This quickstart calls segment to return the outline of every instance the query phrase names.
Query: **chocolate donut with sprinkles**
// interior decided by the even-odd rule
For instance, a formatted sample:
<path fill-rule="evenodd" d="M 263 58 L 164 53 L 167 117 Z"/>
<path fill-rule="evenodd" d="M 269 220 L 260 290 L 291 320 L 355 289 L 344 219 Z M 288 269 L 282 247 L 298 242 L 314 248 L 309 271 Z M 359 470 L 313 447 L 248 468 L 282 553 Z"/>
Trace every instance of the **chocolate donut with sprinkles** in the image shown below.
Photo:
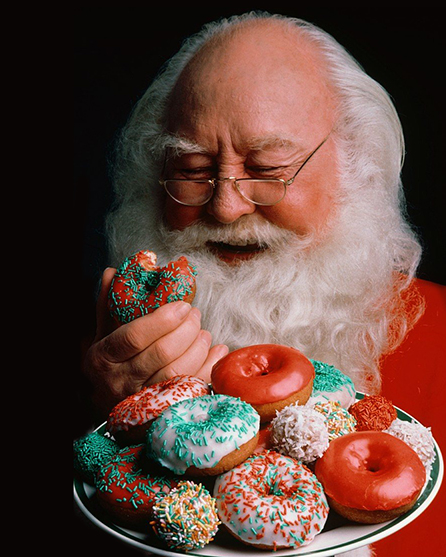
<path fill-rule="evenodd" d="M 195 267 L 190 264 L 186 257 L 182 256 L 177 260 L 169 263 L 163 267 L 158 267 L 156 254 L 148 250 L 142 250 L 128 258 L 120 265 L 113 278 L 109 292 L 108 301 L 109 312 L 118 324 L 128 323 L 137 318 L 152 312 L 164 304 L 179 301 L 192 302 L 195 296 L 196 288 L 195 278 L 197 273 Z"/>
<path fill-rule="evenodd" d="M 214 476 L 222 473 L 237 465 L 253 453 L 258 443 L 260 416 L 251 405 L 237 398 L 225 395 L 205 395 L 173 404 L 163 412 L 152 424 L 147 433 L 147 447 L 149 456 L 163 466 L 179 475 L 202 476 Z"/>
<path fill-rule="evenodd" d="M 116 455 L 100 468 L 96 480 L 96 499 L 101 507 L 118 523 L 125 526 L 136 526 L 148 523 L 152 515 L 152 510 L 157 494 L 167 493 L 178 484 L 176 478 L 160 474 L 156 466 L 146 458 L 144 444 L 122 448 Z"/>
<path fill-rule="evenodd" d="M 302 547 L 310 543 L 323 528 L 328 516 L 329 508 L 321 485 L 314 474 L 304 465 L 293 459 L 274 451 L 267 451 L 254 455 L 238 466 L 217 478 L 213 494 L 217 503 L 217 512 L 222 523 L 235 538 L 246 544 L 256 548 L 273 550 Z"/>
<path fill-rule="evenodd" d="M 207 383 L 201 378 L 184 375 L 179 375 L 167 380 L 148 386 L 129 396 L 115 406 L 108 417 L 106 429 L 118 441 L 123 444 L 134 444 L 144 442 L 147 430 L 155 419 L 170 405 L 182 400 L 210 394 L 210 389 Z"/>

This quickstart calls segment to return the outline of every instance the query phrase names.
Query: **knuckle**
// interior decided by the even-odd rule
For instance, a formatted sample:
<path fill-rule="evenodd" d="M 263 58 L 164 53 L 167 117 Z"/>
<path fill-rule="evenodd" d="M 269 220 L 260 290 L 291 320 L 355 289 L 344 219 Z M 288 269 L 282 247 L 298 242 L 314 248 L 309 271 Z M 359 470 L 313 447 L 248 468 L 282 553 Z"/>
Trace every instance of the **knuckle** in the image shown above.
<path fill-rule="evenodd" d="M 106 351 L 101 343 L 97 343 L 89 348 L 86 354 L 84 365 L 84 373 L 90 380 L 94 381 L 99 376 L 101 377 L 111 371 L 112 367 L 113 367 L 111 363 L 106 357 Z"/>
<path fill-rule="evenodd" d="M 174 352 L 172 348 L 170 343 L 165 340 L 161 339 L 152 344 L 152 356 L 159 370 L 172 362 L 174 358 Z"/>
<path fill-rule="evenodd" d="M 125 346 L 126 350 L 129 350 L 137 352 L 142 350 L 145 346 L 145 340 L 144 329 L 140 326 L 129 326 L 125 331 L 122 341 Z M 132 325 L 141 325 L 141 323 L 136 323 L 136 321 Z"/>
<path fill-rule="evenodd" d="M 167 380 L 171 379 L 176 376 L 183 374 L 173 365 L 169 365 L 162 369 L 162 372 L 163 380 Z"/>

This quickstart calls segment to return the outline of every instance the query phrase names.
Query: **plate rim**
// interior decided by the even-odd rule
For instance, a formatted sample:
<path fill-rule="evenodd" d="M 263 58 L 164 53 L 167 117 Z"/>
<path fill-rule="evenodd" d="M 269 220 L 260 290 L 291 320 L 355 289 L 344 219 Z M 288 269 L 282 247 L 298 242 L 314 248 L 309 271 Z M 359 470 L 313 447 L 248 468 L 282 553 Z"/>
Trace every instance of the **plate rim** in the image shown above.
<path fill-rule="evenodd" d="M 434 483 L 423 501 L 401 516 L 391 521 L 383 523 L 377 530 L 372 533 L 364 535 L 351 542 L 344 542 L 325 548 L 311 550 L 311 543 L 307 546 L 276 551 L 274 555 L 278 557 L 330 557 L 345 551 L 350 551 L 376 542 L 389 536 L 408 525 L 425 511 L 435 498 L 441 486 L 444 475 L 444 463 L 443 456 L 437 441 L 433 438 L 436 457 L 434 465 L 437 470 L 436 477 L 427 481 L 419 498 L 423 497 L 433 479 Z M 124 528 L 114 523 L 111 519 L 105 523 L 85 504 L 80 493 L 81 488 L 87 500 L 89 500 L 85 487 L 87 484 L 87 490 L 94 491 L 94 487 L 86 483 L 80 478 L 75 476 L 73 482 L 74 500 L 85 516 L 95 525 L 106 532 L 135 547 L 166 557 L 177 557 L 181 556 L 188 557 L 221 557 L 220 555 L 203 552 L 208 549 L 212 550 L 212 543 L 203 548 L 183 553 L 149 545 L 131 534 L 131 529 Z M 421 424 L 418 420 L 394 404 L 398 418 Z M 256 550 L 261 555 L 267 555 L 268 551 L 256 549 L 253 545 L 252 550 L 252 557 L 256 556 Z M 357 391 L 355 399 L 359 400 L 367 395 Z M 97 431 L 105 427 L 106 421 L 92 430 Z M 242 549 L 238 554 L 242 555 Z"/>

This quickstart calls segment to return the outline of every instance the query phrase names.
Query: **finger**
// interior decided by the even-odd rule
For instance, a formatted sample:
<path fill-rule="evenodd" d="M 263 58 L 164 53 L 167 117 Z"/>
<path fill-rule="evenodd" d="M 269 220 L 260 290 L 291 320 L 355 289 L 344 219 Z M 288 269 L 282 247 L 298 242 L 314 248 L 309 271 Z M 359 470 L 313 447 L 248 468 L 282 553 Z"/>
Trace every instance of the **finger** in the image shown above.
<path fill-rule="evenodd" d="M 195 375 L 196 376 L 201 378 L 208 383 L 212 382 L 211 381 L 211 374 L 213 366 L 222 358 L 229 353 L 229 348 L 225 345 L 220 344 L 215 346 L 211 348 L 205 361 L 203 365 Z"/>
<path fill-rule="evenodd" d="M 144 351 L 127 363 L 132 366 L 134 374 L 139 374 L 142 378 L 145 374 L 144 380 L 149 379 L 149 376 L 170 365 L 188 351 L 197 340 L 200 334 L 200 330 L 201 326 L 200 322 L 201 314 L 197 308 L 193 308 L 185 320 L 174 330 L 162 337 L 152 344 Z"/>
<path fill-rule="evenodd" d="M 150 384 L 169 379 L 177 375 L 194 375 L 204 364 L 208 356 L 212 338 L 208 331 L 201 330 L 192 343 L 185 352 L 166 366 L 160 368 L 149 380 Z"/>
<path fill-rule="evenodd" d="M 178 328 L 187 317 L 192 309 L 190 304 L 180 301 L 163 305 L 152 313 L 139 318 L 127 324 L 121 326 L 115 331 L 100 341 L 104 356 L 110 363 L 117 363 L 126 361 L 134 357 L 142 352 L 161 338 Z"/>

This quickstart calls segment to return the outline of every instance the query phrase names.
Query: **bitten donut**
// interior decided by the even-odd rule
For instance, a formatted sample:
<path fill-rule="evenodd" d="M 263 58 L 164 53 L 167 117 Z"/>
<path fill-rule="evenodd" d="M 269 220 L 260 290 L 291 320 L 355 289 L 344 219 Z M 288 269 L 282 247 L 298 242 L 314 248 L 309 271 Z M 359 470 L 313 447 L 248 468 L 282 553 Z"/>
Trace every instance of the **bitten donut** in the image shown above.
<path fill-rule="evenodd" d="M 274 417 L 277 411 L 292 403 L 297 402 L 302 405 L 307 401 L 311 394 L 315 374 L 313 364 L 299 351 L 291 347 L 275 344 L 263 344 L 250 346 L 235 350 L 217 362 L 212 369 L 211 380 L 213 388 L 216 393 L 238 397 L 252 405 L 260 415 L 262 422 L 268 422 Z"/>
<path fill-rule="evenodd" d="M 177 474 L 187 474 L 193 476 L 215 476 L 231 468 L 247 458 L 254 450 L 257 445 L 260 419 L 256 411 L 248 404 L 236 398 L 224 395 L 208 395 L 178 402 L 165 410 L 152 424 L 147 434 L 147 443 L 148 455 L 160 464 Z"/>
<path fill-rule="evenodd" d="M 414 505 L 425 483 L 426 474 L 424 466 L 417 454 L 403 441 L 387 433 L 375 431 L 366 431 L 346 434 L 333 440 L 324 454 L 316 463 L 315 472 L 324 489 L 330 507 L 343 517 L 356 522 L 374 524 L 388 521 L 405 513 Z"/>
<path fill-rule="evenodd" d="M 145 524 L 150 520 L 152 508 L 156 500 L 156 495 L 162 492 L 167 493 L 179 483 L 174 478 L 158 475 L 152 463 L 152 468 L 146 458 L 144 444 L 123 448 L 99 470 L 96 481 L 96 498 L 101 507 L 119 524 L 130 526 Z"/>
<path fill-rule="evenodd" d="M 246 544 L 261 549 L 297 548 L 309 544 L 324 527 L 328 514 L 329 508 L 321 485 L 314 474 L 305 466 L 290 458 L 273 451 L 266 451 L 249 458 L 241 464 L 217 478 L 214 488 L 214 496 L 217 502 L 217 509 L 221 522 L 235 538 Z"/>
<path fill-rule="evenodd" d="M 115 406 L 109 415 L 106 427 L 107 431 L 111 434 L 121 443 L 134 444 L 144 442 L 146 433 L 152 422 L 170 405 L 181 400 L 205 395 L 211 393 L 208 384 L 200 378 L 185 375 L 181 375 L 146 387 L 126 398 Z"/>
<path fill-rule="evenodd" d="M 117 270 L 111 284 L 108 299 L 110 313 L 118 324 L 128 323 L 137 318 L 154 311 L 162 305 L 172 302 L 181 300 L 190 303 L 194 300 L 196 288 L 195 277 L 197 273 L 194 266 L 190 265 L 186 257 L 182 256 L 176 261 L 171 262 L 163 267 L 156 267 L 157 257 L 155 253 L 147 250 L 141 250 L 124 261 Z"/>

